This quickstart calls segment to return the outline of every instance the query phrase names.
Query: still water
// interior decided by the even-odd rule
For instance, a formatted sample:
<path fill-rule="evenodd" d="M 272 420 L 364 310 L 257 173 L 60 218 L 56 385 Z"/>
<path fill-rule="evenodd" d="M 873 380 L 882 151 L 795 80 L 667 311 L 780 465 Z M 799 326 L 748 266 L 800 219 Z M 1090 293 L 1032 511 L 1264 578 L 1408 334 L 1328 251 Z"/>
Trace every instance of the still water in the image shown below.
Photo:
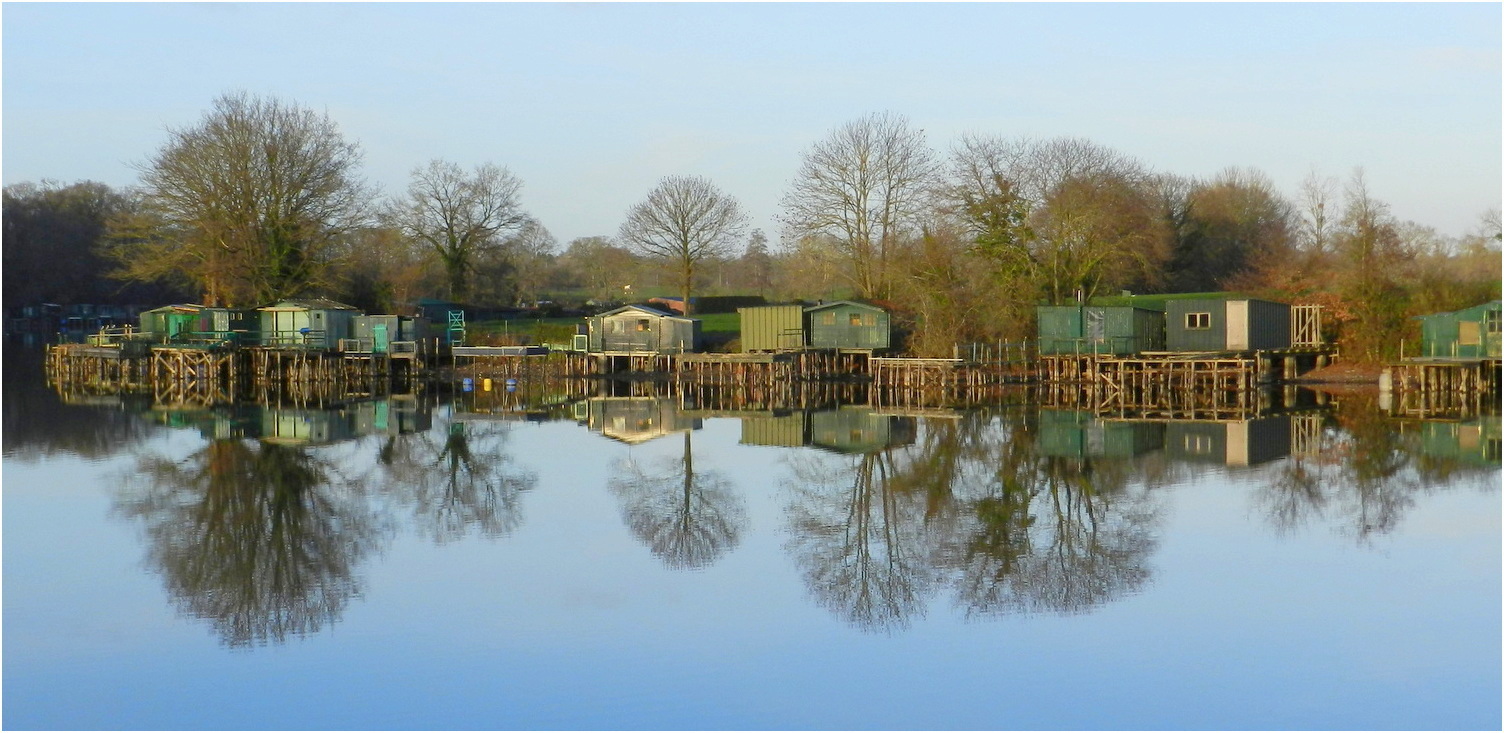
<path fill-rule="evenodd" d="M 1101 420 L 1080 412 L 1023 406 L 963 410 L 710 410 L 679 400 L 616 398 L 508 409 L 494 392 L 348 401 L 333 408 L 162 409 L 148 398 L 60 397 L 44 386 L 36 352 L 6 351 L 3 481 L 4 728 L 665 729 L 1500 728 L 1501 570 L 1498 416 L 1431 422 L 1385 417 L 1370 394 L 1348 394 L 1246 421 Z"/>

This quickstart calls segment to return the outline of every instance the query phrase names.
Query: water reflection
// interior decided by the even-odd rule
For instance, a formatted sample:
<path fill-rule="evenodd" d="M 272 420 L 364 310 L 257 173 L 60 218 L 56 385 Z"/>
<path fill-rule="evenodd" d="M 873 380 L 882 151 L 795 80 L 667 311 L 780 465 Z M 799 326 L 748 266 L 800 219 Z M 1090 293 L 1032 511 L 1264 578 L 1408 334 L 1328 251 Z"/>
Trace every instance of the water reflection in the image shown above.
<path fill-rule="evenodd" d="M 300 447 L 232 439 L 213 440 L 183 458 L 157 454 L 142 454 L 117 503 L 117 512 L 143 522 L 148 540 L 148 563 L 162 575 L 172 599 L 182 612 L 211 621 L 224 644 L 235 646 L 284 641 L 288 636 L 312 633 L 337 620 L 351 598 L 360 594 L 354 567 L 377 546 L 382 535 L 379 517 L 357 496 L 330 480 L 337 469 Z"/>
<path fill-rule="evenodd" d="M 1332 527 L 1362 544 L 1395 529 L 1428 493 L 1460 487 L 1497 491 L 1501 430 L 1498 415 L 1422 420 L 1387 414 L 1368 393 L 1260 399 L 1259 410 L 1194 420 L 1035 406 L 953 409 L 820 404 L 820 409 L 695 398 L 634 384 L 625 397 L 572 398 L 569 392 L 526 388 L 329 401 L 324 409 L 274 404 L 171 410 L 140 396 L 53 394 L 23 373 L 6 377 L 6 458 L 131 456 L 116 497 L 116 511 L 145 528 L 147 561 L 183 614 L 209 620 L 224 643 L 235 647 L 276 642 L 329 627 L 360 594 L 359 567 L 402 531 L 435 543 L 504 538 L 524 528 L 524 500 L 535 491 L 605 490 L 632 536 L 669 570 L 706 569 L 737 551 L 750 531 L 748 492 L 763 489 L 718 469 L 730 448 L 706 442 L 706 420 L 736 418 L 740 445 L 773 450 L 784 551 L 813 601 L 847 624 L 876 633 L 897 633 L 945 605 L 973 620 L 1015 613 L 1084 614 L 1149 587 L 1172 487 L 1223 473 L 1245 486 L 1258 520 L 1280 534 Z M 538 468 L 573 447 L 519 457 L 517 422 L 566 421 L 615 441 L 600 459 L 610 475 L 604 487 L 540 486 Z M 144 440 L 159 431 L 192 431 L 200 442 Z"/>
<path fill-rule="evenodd" d="M 1124 439 L 1102 455 L 1053 455 L 1042 446 L 1043 415 L 1037 422 L 1026 416 L 1006 416 L 991 432 L 994 437 L 979 442 L 975 460 L 995 471 L 978 470 L 961 495 L 963 511 L 946 556 L 954 572 L 955 602 L 969 616 L 1024 612 L 1080 613 L 1140 589 L 1150 577 L 1150 557 L 1157 546 L 1156 533 L 1164 507 L 1152 489 L 1165 479 L 1161 463 L 1132 459 L 1149 448 L 1135 439 L 1154 432 L 1132 427 L 1116 431 Z"/>
<path fill-rule="evenodd" d="M 1160 504 L 1153 497 L 1131 459 L 1050 455 L 1040 447 L 1039 421 L 1028 414 L 971 411 L 946 420 L 930 419 L 915 440 L 902 440 L 843 459 L 822 454 L 800 454 L 790 459 L 791 537 L 788 547 L 803 571 L 809 592 L 822 604 L 860 629 L 883 632 L 901 629 L 925 613 L 930 597 L 945 594 L 968 617 L 1023 612 L 1081 612 L 1136 590 L 1147 580 Z M 901 437 L 912 433 L 902 427 L 909 418 L 888 417 Z"/>

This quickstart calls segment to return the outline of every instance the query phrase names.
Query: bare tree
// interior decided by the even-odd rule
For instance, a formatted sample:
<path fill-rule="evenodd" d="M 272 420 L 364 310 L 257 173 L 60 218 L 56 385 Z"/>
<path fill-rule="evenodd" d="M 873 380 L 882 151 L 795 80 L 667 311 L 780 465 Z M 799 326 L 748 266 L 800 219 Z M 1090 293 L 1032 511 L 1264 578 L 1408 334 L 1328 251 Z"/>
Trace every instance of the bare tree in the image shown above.
<path fill-rule="evenodd" d="M 806 151 L 792 187 L 783 198 L 784 221 L 793 241 L 819 234 L 830 238 L 850 267 L 849 278 L 859 297 L 886 298 L 893 281 L 888 265 L 901 246 L 915 237 L 927 208 L 927 196 L 938 168 L 921 130 L 913 129 L 904 117 L 885 112 L 870 115 L 845 124 Z"/>
<path fill-rule="evenodd" d="M 346 141 L 330 118 L 292 104 L 237 93 L 220 96 L 198 126 L 168 130 L 169 142 L 141 166 L 145 212 L 113 227 L 119 246 L 116 254 L 123 266 L 117 275 L 129 280 L 155 280 L 181 275 L 202 288 L 207 304 L 260 304 L 320 285 L 341 235 L 359 220 L 369 196 L 355 174 L 362 158 L 357 144 Z"/>
<path fill-rule="evenodd" d="M 747 219 L 736 200 L 721 191 L 708 180 L 697 176 L 672 176 L 662 179 L 643 201 L 629 211 L 619 233 L 620 239 L 641 254 L 659 258 L 676 266 L 686 316 L 692 312 L 691 297 L 696 270 L 703 261 L 725 256 L 744 232 Z"/>
<path fill-rule="evenodd" d="M 1319 254 L 1324 253 L 1329 249 L 1333 228 L 1333 219 L 1337 211 L 1335 204 L 1337 184 L 1334 178 L 1322 176 L 1313 169 L 1301 183 L 1300 206 L 1301 221 L 1299 227 L 1301 243 L 1307 251 Z"/>
<path fill-rule="evenodd" d="M 406 197 L 390 205 L 387 217 L 408 236 L 432 249 L 445 269 L 450 298 L 464 299 L 471 293 L 470 275 L 483 255 L 492 253 L 503 245 L 505 232 L 521 229 L 529 219 L 519 203 L 522 181 L 505 168 L 488 163 L 476 166 L 468 175 L 458 164 L 434 159 L 425 166 L 414 170 Z"/>

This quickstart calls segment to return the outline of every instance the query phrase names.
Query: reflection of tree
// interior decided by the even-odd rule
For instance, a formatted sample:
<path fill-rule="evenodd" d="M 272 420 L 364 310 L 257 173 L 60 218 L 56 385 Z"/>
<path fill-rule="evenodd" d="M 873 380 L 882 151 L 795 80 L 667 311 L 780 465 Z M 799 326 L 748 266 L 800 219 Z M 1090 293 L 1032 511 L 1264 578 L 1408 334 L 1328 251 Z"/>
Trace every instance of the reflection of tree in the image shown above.
<path fill-rule="evenodd" d="M 672 568 L 690 569 L 708 566 L 739 543 L 746 519 L 746 510 L 742 498 L 734 492 L 730 483 L 717 472 L 696 471 L 693 461 L 691 432 L 685 432 L 682 459 L 667 459 L 652 469 L 629 459 L 621 460 L 607 487 L 622 503 L 623 519 L 634 535 L 647 545 L 655 556 Z"/>
<path fill-rule="evenodd" d="M 515 530 L 522 524 L 521 495 L 537 486 L 537 474 L 514 468 L 506 450 L 508 433 L 504 425 L 471 424 L 452 422 L 441 440 L 431 432 L 390 437 L 378 451 L 378 464 L 388 491 L 410 507 L 420 529 L 438 543 L 463 538 L 472 528 L 487 538 L 501 537 Z"/>
<path fill-rule="evenodd" d="M 867 631 L 903 628 L 922 609 L 930 592 L 949 585 L 968 615 L 1016 612 L 1081 612 L 1138 589 L 1149 577 L 1148 558 L 1156 546 L 1153 532 L 1160 510 L 1146 489 L 1165 467 L 1156 460 L 1065 459 L 1042 456 L 1029 422 L 973 413 L 956 420 L 928 420 L 914 446 L 836 462 L 818 453 L 794 457 L 791 550 L 796 556 L 812 593 L 825 605 Z"/>
<path fill-rule="evenodd" d="M 328 484 L 328 467 L 302 449 L 237 440 L 215 440 L 180 462 L 156 454 L 141 457 L 137 477 L 117 504 L 118 512 L 143 521 L 150 541 L 149 561 L 162 575 L 180 611 L 211 620 L 225 644 L 236 646 L 283 641 L 287 636 L 313 633 L 338 619 L 349 599 L 360 592 L 353 568 L 377 543 L 380 535 L 370 509 L 356 498 L 341 495 Z"/>
<path fill-rule="evenodd" d="M 1288 532 L 1318 520 L 1331 521 L 1361 542 L 1394 530 L 1421 494 L 1467 484 L 1469 478 L 1477 478 L 1479 485 L 1496 491 L 1498 465 L 1470 464 L 1457 458 L 1429 454 L 1416 432 L 1421 424 L 1411 424 L 1407 435 L 1402 424 L 1388 419 L 1379 411 L 1371 394 L 1344 394 L 1337 401 L 1337 410 L 1322 424 L 1316 443 L 1306 455 L 1293 455 L 1255 492 L 1255 504 L 1275 528 Z"/>
<path fill-rule="evenodd" d="M 1161 509 L 1151 498 L 1138 462 L 1132 459 L 1089 459 L 1042 456 L 1032 426 L 1020 420 L 1011 425 L 1006 440 L 995 440 L 989 464 L 998 468 L 983 484 L 964 487 L 965 519 L 953 540 L 958 546 L 945 555 L 953 564 L 957 602 L 969 615 L 1014 612 L 1082 612 L 1136 590 L 1149 578 L 1148 558 L 1157 545 L 1153 532 Z"/>
<path fill-rule="evenodd" d="M 922 507 L 892 486 L 893 449 L 853 456 L 838 456 L 822 453 L 803 453 L 793 459 L 793 501 L 788 511 L 792 534 L 788 547 L 801 568 L 810 591 L 822 605 L 864 630 L 885 631 L 905 628 L 912 617 L 923 612 L 923 602 L 933 582 L 933 568 L 928 556 Z"/>

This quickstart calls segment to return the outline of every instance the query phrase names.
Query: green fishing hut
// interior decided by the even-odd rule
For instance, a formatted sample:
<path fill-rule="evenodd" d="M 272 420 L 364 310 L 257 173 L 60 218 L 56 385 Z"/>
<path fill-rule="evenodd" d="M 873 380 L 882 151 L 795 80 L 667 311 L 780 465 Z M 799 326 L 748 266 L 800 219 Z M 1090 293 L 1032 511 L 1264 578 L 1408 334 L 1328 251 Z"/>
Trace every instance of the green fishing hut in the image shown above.
<path fill-rule="evenodd" d="M 1040 306 L 1036 307 L 1039 353 L 1043 355 L 1068 354 L 1093 354 L 1124 355 L 1163 350 L 1165 346 L 1165 314 L 1161 311 L 1129 306 Z"/>
<path fill-rule="evenodd" d="M 140 330 L 151 335 L 154 340 L 164 343 L 177 343 L 214 341 L 253 342 L 257 326 L 256 313 L 252 310 L 212 307 L 193 304 L 175 304 L 141 312 L 138 317 Z"/>
<path fill-rule="evenodd" d="M 807 345 L 812 348 L 833 349 L 877 350 L 889 348 L 891 340 L 891 324 L 889 314 L 883 309 L 873 305 L 851 301 L 835 301 L 806 307 L 804 311 L 804 324 L 807 335 Z"/>
<path fill-rule="evenodd" d="M 1499 358 L 1501 354 L 1500 320 L 1501 316 L 1501 301 L 1497 300 L 1457 311 L 1415 317 L 1421 324 L 1421 358 L 1458 358 L 1462 359 Z"/>

